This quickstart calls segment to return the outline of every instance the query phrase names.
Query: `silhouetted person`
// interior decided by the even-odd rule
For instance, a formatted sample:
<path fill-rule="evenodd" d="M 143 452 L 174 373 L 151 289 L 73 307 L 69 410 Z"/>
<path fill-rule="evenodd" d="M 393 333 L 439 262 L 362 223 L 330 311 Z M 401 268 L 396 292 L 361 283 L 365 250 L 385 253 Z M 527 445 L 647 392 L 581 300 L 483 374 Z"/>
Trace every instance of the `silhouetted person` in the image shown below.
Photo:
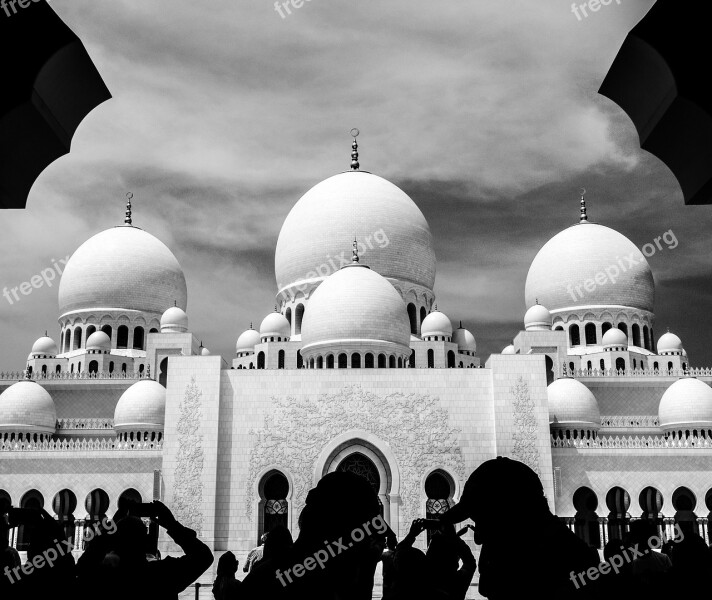
<path fill-rule="evenodd" d="M 212 588 L 212 592 L 215 600 L 238 600 L 240 596 L 239 591 L 242 584 L 235 576 L 239 566 L 239 562 L 231 551 L 227 551 L 219 558 L 215 582 Z"/>
<path fill-rule="evenodd" d="M 491 600 L 527 598 L 531 597 L 564 598 L 595 597 L 596 581 L 585 580 L 585 584 L 575 576 L 599 565 L 598 555 L 564 525 L 549 509 L 541 482 L 534 471 L 522 463 L 507 458 L 499 457 L 482 464 L 471 474 L 464 487 L 460 502 L 443 515 L 442 520 L 453 524 L 462 522 L 469 518 L 475 522 L 474 542 L 482 546 L 479 561 L 479 593 Z M 535 548 L 529 548 L 524 544 L 525 540 L 535 540 Z"/>
<path fill-rule="evenodd" d="M 277 525 L 268 534 L 263 547 L 262 559 L 271 559 L 279 561 L 287 554 L 294 544 L 291 532 L 283 525 Z"/>
<path fill-rule="evenodd" d="M 96 598 L 96 591 L 101 589 L 101 598 L 109 600 L 129 599 L 136 600 L 176 600 L 179 594 L 195 581 L 209 568 L 213 561 L 213 555 L 209 548 L 198 539 L 194 531 L 180 524 L 164 504 L 155 501 L 149 504 L 155 520 L 182 549 L 185 555 L 178 557 L 170 557 L 160 560 L 148 561 L 149 539 L 146 527 L 139 517 L 129 515 L 116 522 L 116 534 L 96 536 L 92 549 L 87 549 L 79 561 L 79 588 L 85 591 L 87 598 Z"/>
<path fill-rule="evenodd" d="M 398 542 L 395 533 L 388 527 L 385 536 L 386 547 L 385 547 L 381 557 L 382 569 L 382 580 L 383 600 L 387 600 L 392 594 L 395 581 L 395 574 L 394 555 Z"/>
<path fill-rule="evenodd" d="M 269 534 L 265 533 L 260 536 L 260 538 L 258 546 L 254 548 L 249 552 L 243 567 L 243 572 L 247 573 L 263 558 L 264 545 Z"/>
<path fill-rule="evenodd" d="M 316 600 L 371 600 L 375 568 L 382 554 L 385 541 L 384 536 L 387 527 L 380 514 L 381 509 L 376 494 L 365 479 L 349 472 L 335 472 L 325 475 L 307 495 L 305 506 L 299 517 L 299 535 L 292 548 L 280 559 L 265 559 L 243 580 L 242 597 L 250 600 L 293 599 Z"/>
<path fill-rule="evenodd" d="M 695 533 L 685 533 L 684 538 L 675 543 L 672 550 L 671 589 L 680 597 L 696 598 L 709 597 L 710 593 L 710 574 L 712 570 L 712 553 L 702 537 Z"/>
<path fill-rule="evenodd" d="M 425 519 L 415 519 L 411 525 L 409 532 L 397 546 L 394 553 L 394 579 L 388 596 L 384 596 L 384 600 L 429 600 L 432 595 L 427 576 L 428 565 L 425 553 L 421 550 L 413 547 L 417 537 L 425 530 Z"/>
<path fill-rule="evenodd" d="M 641 556 L 637 556 L 631 561 L 629 572 L 636 594 L 654 598 L 656 594 L 661 594 L 668 584 L 668 572 L 672 567 L 671 559 L 665 554 L 653 551 L 651 541 L 657 538 L 657 528 L 653 522 L 644 519 L 635 521 L 630 524 L 630 543 L 626 548 L 631 547 L 638 551 L 628 553 L 641 554 Z"/>
<path fill-rule="evenodd" d="M 456 533 L 453 525 L 446 525 L 433 534 L 431 542 L 426 553 L 430 586 L 436 591 L 444 593 L 447 600 L 464 600 L 476 570 L 476 562 L 473 554 L 465 541 Z M 468 529 L 465 528 L 458 533 L 464 534 Z"/>

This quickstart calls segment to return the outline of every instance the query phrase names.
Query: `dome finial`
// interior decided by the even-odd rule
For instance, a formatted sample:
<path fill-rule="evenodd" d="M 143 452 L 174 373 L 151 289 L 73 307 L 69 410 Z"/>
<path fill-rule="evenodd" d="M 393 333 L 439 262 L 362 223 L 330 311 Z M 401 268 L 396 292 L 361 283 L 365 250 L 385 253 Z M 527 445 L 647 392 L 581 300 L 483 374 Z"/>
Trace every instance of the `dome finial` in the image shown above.
<path fill-rule="evenodd" d="M 124 223 L 128 226 L 132 226 L 132 207 L 131 202 L 133 195 L 131 192 L 127 192 L 126 196 L 127 200 L 127 203 Z"/>
<path fill-rule="evenodd" d="M 150 366 L 150 364 L 147 364 L 146 373 L 145 377 L 148 379 L 151 379 Z"/>
<path fill-rule="evenodd" d="M 587 214 L 585 200 L 586 188 L 581 188 L 580 193 L 580 223 L 588 223 Z"/>
<path fill-rule="evenodd" d="M 30 380 L 32 379 L 31 368 L 28 364 L 25 371 L 25 378 L 26 380 Z"/>
<path fill-rule="evenodd" d="M 253 322 L 250 322 L 250 330 L 254 329 L 253 328 Z"/>
<path fill-rule="evenodd" d="M 349 134 L 353 137 L 351 159 L 351 170 L 359 170 L 360 165 L 358 160 L 359 156 L 358 151 L 358 146 L 356 138 L 357 138 L 360 132 L 357 128 L 352 128 Z"/>
<path fill-rule="evenodd" d="M 276 303 L 274 307 L 274 312 L 278 313 L 279 312 L 278 307 L 278 306 Z"/>
<path fill-rule="evenodd" d="M 354 264 L 358 264 L 360 259 L 359 260 L 358 248 L 358 244 L 356 236 L 354 238 L 353 244 L 352 257 L 352 261 Z"/>

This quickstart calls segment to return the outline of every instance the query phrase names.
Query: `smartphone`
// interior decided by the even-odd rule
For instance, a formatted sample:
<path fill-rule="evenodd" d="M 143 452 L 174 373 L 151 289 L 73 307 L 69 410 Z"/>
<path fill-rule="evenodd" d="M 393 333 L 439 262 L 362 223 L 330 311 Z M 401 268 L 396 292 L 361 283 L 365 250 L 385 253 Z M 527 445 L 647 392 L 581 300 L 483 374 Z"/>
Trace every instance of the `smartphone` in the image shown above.
<path fill-rule="evenodd" d="M 151 503 L 132 503 L 128 508 L 129 515 L 134 516 L 141 518 L 155 518 L 156 514 L 155 506 Z"/>
<path fill-rule="evenodd" d="M 439 529 L 441 528 L 443 524 L 440 520 L 436 519 L 423 519 L 425 528 L 430 530 Z"/>

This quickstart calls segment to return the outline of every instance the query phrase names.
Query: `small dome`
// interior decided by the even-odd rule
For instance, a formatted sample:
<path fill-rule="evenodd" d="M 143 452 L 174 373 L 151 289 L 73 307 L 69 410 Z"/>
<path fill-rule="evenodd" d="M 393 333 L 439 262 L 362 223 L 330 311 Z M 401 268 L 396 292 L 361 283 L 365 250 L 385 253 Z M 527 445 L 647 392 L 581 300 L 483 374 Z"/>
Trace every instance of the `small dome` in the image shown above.
<path fill-rule="evenodd" d="M 253 351 L 255 346 L 261 342 L 260 333 L 256 330 L 251 328 L 241 333 L 237 340 L 236 347 L 236 353 L 239 353 Z"/>
<path fill-rule="evenodd" d="M 549 425 L 560 428 L 599 430 L 601 424 L 599 407 L 596 399 L 592 392 L 582 383 L 573 378 L 562 378 L 551 383 L 547 389 L 549 409 Z"/>
<path fill-rule="evenodd" d="M 659 406 L 659 415 L 660 427 L 664 429 L 673 429 L 689 427 L 708 429 L 712 427 L 712 388 L 705 383 L 695 378 L 684 378 L 672 383 L 662 396 Z"/>
<path fill-rule="evenodd" d="M 361 265 L 351 265 L 344 267 L 329 277 L 317 288 L 312 296 L 302 324 L 303 356 L 310 348 L 314 351 L 334 349 L 340 345 L 368 344 L 375 348 L 391 349 L 410 356 L 410 324 L 405 303 L 393 285 L 378 273 Z"/>
<path fill-rule="evenodd" d="M 444 313 L 436 310 L 430 312 L 423 321 L 421 327 L 421 334 L 423 337 L 428 336 L 440 336 L 451 337 L 453 332 L 451 321 Z"/>
<path fill-rule="evenodd" d="M 668 331 L 659 338 L 657 345 L 657 353 L 670 352 L 682 352 L 683 348 L 681 339 L 676 335 Z"/>
<path fill-rule="evenodd" d="M 86 350 L 102 351 L 107 351 L 111 350 L 111 340 L 105 332 L 101 331 L 96 331 L 89 336 L 89 337 L 86 341 Z"/>
<path fill-rule="evenodd" d="M 174 306 L 168 309 L 162 314 L 160 322 L 161 328 L 161 333 L 184 333 L 188 331 L 188 318 L 186 313 L 181 308 Z"/>
<path fill-rule="evenodd" d="M 200 354 L 202 356 L 210 356 L 211 354 L 210 350 L 207 348 L 202 346 Z"/>
<path fill-rule="evenodd" d="M 512 355 L 516 354 L 516 350 L 514 346 L 511 344 L 507 346 L 502 350 L 501 354 L 506 355 Z"/>
<path fill-rule="evenodd" d="M 262 339 L 272 337 L 286 339 L 288 339 L 290 335 L 290 324 L 284 315 L 278 312 L 272 312 L 264 318 L 260 326 L 260 336 Z"/>
<path fill-rule="evenodd" d="M 411 342 L 414 341 L 422 341 L 421 338 L 416 335 L 412 334 L 411 334 L 410 338 Z"/>
<path fill-rule="evenodd" d="M 468 330 L 460 326 L 460 327 L 453 332 L 452 342 L 456 343 L 460 352 L 476 352 L 476 341 L 474 335 Z"/>
<path fill-rule="evenodd" d="M 42 336 L 32 345 L 31 356 L 33 357 L 46 356 L 54 358 L 58 353 L 58 349 L 57 345 L 53 339 L 46 336 Z"/>
<path fill-rule="evenodd" d="M 602 343 L 603 347 L 623 347 L 627 349 L 628 345 L 628 340 L 626 334 L 621 330 L 615 327 L 613 327 L 604 334 L 602 338 Z"/>
<path fill-rule="evenodd" d="M 114 416 L 114 428 L 117 432 L 142 431 L 162 431 L 164 427 L 166 395 L 166 389 L 156 381 L 145 379 L 130 386 L 121 396 L 116 406 Z"/>
<path fill-rule="evenodd" d="M 0 432 L 51 434 L 55 433 L 57 417 L 55 405 L 51 396 L 42 386 L 33 381 L 20 381 L 7 388 L 0 396 Z"/>
<path fill-rule="evenodd" d="M 551 330 L 551 315 L 547 308 L 537 303 L 529 308 L 526 313 L 524 319 L 525 330 L 529 331 L 544 330 Z"/>

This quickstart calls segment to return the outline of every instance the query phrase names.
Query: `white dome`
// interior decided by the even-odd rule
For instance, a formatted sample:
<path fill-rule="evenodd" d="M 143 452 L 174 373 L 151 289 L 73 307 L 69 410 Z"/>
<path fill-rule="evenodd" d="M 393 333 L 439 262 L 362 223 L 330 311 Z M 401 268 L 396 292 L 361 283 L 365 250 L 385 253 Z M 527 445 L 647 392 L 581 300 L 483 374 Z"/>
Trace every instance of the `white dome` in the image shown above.
<path fill-rule="evenodd" d="M 457 344 L 459 352 L 476 352 L 476 341 L 474 335 L 467 329 L 460 327 L 453 332 L 452 342 Z"/>
<path fill-rule="evenodd" d="M 96 331 L 87 338 L 85 346 L 87 350 L 107 351 L 111 350 L 111 340 L 105 332 L 101 331 Z"/>
<path fill-rule="evenodd" d="M 51 396 L 41 385 L 32 381 L 19 381 L 6 389 L 0 396 L 0 432 L 52 434 L 55 432 L 57 418 L 55 405 Z"/>
<path fill-rule="evenodd" d="M 58 348 L 56 342 L 52 338 L 45 336 L 41 337 L 32 345 L 31 356 L 35 357 L 42 356 L 55 357 L 58 353 Z"/>
<path fill-rule="evenodd" d="M 551 426 L 575 429 L 589 429 L 598 430 L 601 424 L 599 407 L 596 399 L 592 392 L 582 383 L 572 378 L 562 378 L 556 380 L 549 385 L 547 390 L 549 409 L 549 422 Z"/>
<path fill-rule="evenodd" d="M 544 330 L 551 330 L 551 314 L 547 308 L 539 304 L 535 304 L 526 311 L 524 319 L 525 330 L 529 331 Z"/>
<path fill-rule="evenodd" d="M 355 235 L 361 246 L 361 262 L 385 277 L 416 284 L 432 290 L 435 278 L 435 257 L 430 229 L 420 209 L 403 191 L 385 179 L 363 171 L 349 171 L 326 179 L 305 193 L 292 209 L 283 224 L 276 247 L 275 272 L 279 290 L 290 287 L 305 288 L 320 282 L 350 261 L 351 244 Z"/>
<path fill-rule="evenodd" d="M 410 323 L 405 304 L 393 285 L 373 270 L 360 265 L 345 267 L 325 280 L 315 291 L 304 314 L 302 326 L 303 353 L 311 347 L 326 347 L 346 342 L 358 344 L 364 342 L 379 342 L 381 346 L 390 344 L 399 346 L 398 350 L 409 355 Z"/>
<path fill-rule="evenodd" d="M 155 381 L 147 379 L 138 382 L 129 387 L 121 396 L 116 406 L 114 416 L 114 428 L 117 432 L 126 431 L 162 431 L 164 427 L 166 395 L 166 389 Z"/>
<path fill-rule="evenodd" d="M 421 336 L 442 336 L 451 337 L 453 332 L 451 321 L 444 313 L 434 310 L 426 316 L 421 325 Z"/>
<path fill-rule="evenodd" d="M 626 306 L 653 312 L 654 304 L 654 280 L 646 258 L 634 244 L 624 236 L 611 228 L 592 223 L 582 223 L 570 227 L 556 235 L 543 246 L 532 262 L 526 281 L 525 301 L 528 307 L 534 305 L 536 299 L 554 313 L 568 308 L 593 306 L 600 307 Z M 597 275 L 609 273 L 615 276 L 614 268 L 619 271 L 614 284 L 608 278 L 602 285 L 594 281 Z M 595 282 L 595 287 L 589 292 L 582 286 L 588 278 Z M 580 294 L 576 291 L 575 286 L 579 286 Z"/>
<path fill-rule="evenodd" d="M 512 355 L 516 354 L 516 350 L 514 346 L 511 344 L 507 346 L 501 351 L 502 356 L 503 355 Z"/>
<path fill-rule="evenodd" d="M 260 336 L 262 339 L 272 337 L 286 339 L 290 337 L 290 324 L 284 315 L 278 312 L 272 312 L 264 318 L 260 326 Z"/>
<path fill-rule="evenodd" d="M 676 335 L 668 331 L 659 338 L 657 345 L 657 353 L 670 352 L 682 352 L 683 348 L 681 339 Z"/>
<path fill-rule="evenodd" d="M 704 382 L 694 378 L 684 378 L 672 383 L 662 396 L 659 406 L 659 415 L 660 427 L 664 429 L 691 428 L 702 428 L 707 429 L 712 428 L 712 388 Z"/>
<path fill-rule="evenodd" d="M 236 353 L 253 351 L 255 346 L 261 342 L 260 333 L 256 330 L 250 328 L 242 333 L 238 338 L 236 344 Z"/>
<path fill-rule="evenodd" d="M 628 339 L 625 333 L 621 330 L 615 327 L 611 327 L 602 337 L 602 345 L 605 347 L 621 347 L 628 348 Z"/>
<path fill-rule="evenodd" d="M 160 319 L 161 333 L 184 333 L 188 331 L 188 317 L 184 310 L 176 306 L 173 306 L 164 311 Z"/>
<path fill-rule="evenodd" d="M 184 310 L 187 302 L 187 289 L 183 272 L 176 258 L 164 244 L 152 235 L 136 227 L 118 226 L 104 231 L 93 236 L 78 248 L 67 263 L 62 274 L 59 290 L 59 305 L 60 315 L 84 310 L 123 309 L 159 314 L 175 303 Z"/>
<path fill-rule="evenodd" d="M 210 356 L 211 354 L 210 350 L 208 348 L 204 347 L 202 347 L 201 352 L 201 356 Z"/>

